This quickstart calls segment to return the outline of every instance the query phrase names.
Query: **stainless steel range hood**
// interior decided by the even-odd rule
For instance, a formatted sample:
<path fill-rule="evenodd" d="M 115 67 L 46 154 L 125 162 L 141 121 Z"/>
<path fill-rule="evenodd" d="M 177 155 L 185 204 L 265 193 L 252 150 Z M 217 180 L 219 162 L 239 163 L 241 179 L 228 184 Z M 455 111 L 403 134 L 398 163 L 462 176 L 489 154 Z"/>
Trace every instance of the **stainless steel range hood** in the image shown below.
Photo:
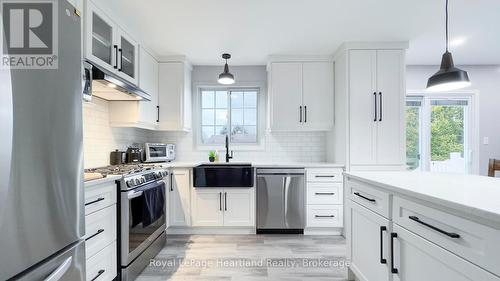
<path fill-rule="evenodd" d="M 151 99 L 150 95 L 142 90 L 138 87 L 132 84 L 110 72 L 106 70 L 93 65 L 92 70 L 92 95 L 110 101 L 150 101 Z"/>

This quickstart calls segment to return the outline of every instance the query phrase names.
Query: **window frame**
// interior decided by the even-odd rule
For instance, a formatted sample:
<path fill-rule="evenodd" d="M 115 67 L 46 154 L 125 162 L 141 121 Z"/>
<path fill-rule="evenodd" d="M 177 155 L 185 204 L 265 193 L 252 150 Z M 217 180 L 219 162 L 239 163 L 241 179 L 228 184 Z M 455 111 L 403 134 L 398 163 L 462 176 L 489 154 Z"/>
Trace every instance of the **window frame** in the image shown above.
<path fill-rule="evenodd" d="M 422 171 L 430 171 L 430 165 L 431 161 L 430 157 L 431 147 L 430 136 L 426 135 L 430 133 L 431 117 L 431 111 L 432 109 L 431 100 L 468 100 L 467 115 L 469 117 L 464 119 L 464 129 L 469 135 L 464 140 L 464 156 L 468 164 L 469 169 L 465 173 L 472 174 L 479 174 L 479 162 L 480 158 L 479 151 L 479 110 L 478 98 L 479 92 L 476 90 L 466 90 L 447 92 L 432 93 L 425 90 L 408 90 L 405 99 L 405 108 L 407 100 L 411 100 L 420 99 L 421 103 L 420 114 L 420 135 L 425 137 L 419 138 L 420 150 L 420 164 L 417 170 Z M 465 151 L 466 147 L 469 151 Z M 406 131 L 406 123 L 405 128 Z"/>
<path fill-rule="evenodd" d="M 195 93 L 194 104 L 195 108 L 194 113 L 193 123 L 194 133 L 194 148 L 199 151 L 219 150 L 220 151 L 225 149 L 225 144 L 207 144 L 203 143 L 201 130 L 202 128 L 202 101 L 201 94 L 203 90 L 223 90 L 229 92 L 252 90 L 257 91 L 256 116 L 257 114 L 256 127 L 256 143 L 232 143 L 231 138 L 229 138 L 230 150 L 237 151 L 260 151 L 265 150 L 265 111 L 266 113 L 265 104 L 266 97 L 265 96 L 264 85 L 260 83 L 238 83 L 240 84 L 225 87 L 224 85 L 209 83 L 202 83 L 195 85 Z M 231 112 L 230 97 L 228 94 L 228 105 L 227 109 L 229 114 L 228 123 L 230 131 L 231 125 Z"/>

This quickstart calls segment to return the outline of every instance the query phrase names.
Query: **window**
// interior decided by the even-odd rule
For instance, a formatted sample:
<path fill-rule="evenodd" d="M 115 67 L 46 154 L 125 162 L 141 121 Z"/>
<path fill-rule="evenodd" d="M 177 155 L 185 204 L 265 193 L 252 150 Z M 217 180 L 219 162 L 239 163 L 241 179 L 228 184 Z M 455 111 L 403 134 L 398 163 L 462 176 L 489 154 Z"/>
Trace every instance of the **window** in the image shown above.
<path fill-rule="evenodd" d="M 230 134 L 230 142 L 234 144 L 258 144 L 258 89 L 200 89 L 201 111 L 201 124 L 200 129 L 201 143 L 205 145 L 223 144 L 225 141 L 225 136 Z"/>
<path fill-rule="evenodd" d="M 472 150 L 473 152 L 472 140 L 476 138 L 476 134 L 472 126 L 474 118 L 473 114 L 472 99 L 470 95 L 464 95 L 457 94 L 451 95 L 408 96 L 406 103 L 406 141 L 407 165 L 409 169 L 437 172 L 466 173 L 472 173 Z"/>

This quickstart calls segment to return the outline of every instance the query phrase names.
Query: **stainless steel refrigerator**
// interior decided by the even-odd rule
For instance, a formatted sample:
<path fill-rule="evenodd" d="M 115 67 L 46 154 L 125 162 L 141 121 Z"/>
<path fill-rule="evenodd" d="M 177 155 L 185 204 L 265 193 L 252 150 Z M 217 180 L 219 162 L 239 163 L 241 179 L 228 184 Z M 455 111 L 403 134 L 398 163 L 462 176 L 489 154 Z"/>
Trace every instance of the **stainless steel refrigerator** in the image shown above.
<path fill-rule="evenodd" d="M 82 96 L 81 27 L 80 18 L 74 13 L 74 7 L 64 0 L 59 0 L 54 2 L 57 7 L 58 22 L 55 29 L 58 38 L 58 69 L 0 69 L 0 280 L 12 279 L 29 280 L 83 280 L 85 276 L 85 265 L 83 179 Z"/>

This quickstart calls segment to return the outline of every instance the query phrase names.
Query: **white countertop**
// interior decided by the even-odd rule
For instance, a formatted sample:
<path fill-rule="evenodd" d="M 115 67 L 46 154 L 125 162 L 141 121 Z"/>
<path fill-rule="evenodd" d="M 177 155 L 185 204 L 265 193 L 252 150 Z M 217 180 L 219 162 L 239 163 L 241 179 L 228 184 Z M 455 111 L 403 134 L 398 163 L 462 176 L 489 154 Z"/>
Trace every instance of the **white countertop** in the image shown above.
<path fill-rule="evenodd" d="M 84 184 L 85 188 L 101 184 L 111 181 L 114 181 L 122 178 L 121 177 L 120 175 L 108 175 L 107 177 L 93 180 L 91 180 L 84 182 Z"/>
<path fill-rule="evenodd" d="M 372 184 L 392 191 L 457 210 L 458 212 L 467 213 L 474 216 L 500 223 L 500 178 L 495 178 L 482 176 L 438 173 L 422 172 L 345 172 L 348 177 Z"/>

